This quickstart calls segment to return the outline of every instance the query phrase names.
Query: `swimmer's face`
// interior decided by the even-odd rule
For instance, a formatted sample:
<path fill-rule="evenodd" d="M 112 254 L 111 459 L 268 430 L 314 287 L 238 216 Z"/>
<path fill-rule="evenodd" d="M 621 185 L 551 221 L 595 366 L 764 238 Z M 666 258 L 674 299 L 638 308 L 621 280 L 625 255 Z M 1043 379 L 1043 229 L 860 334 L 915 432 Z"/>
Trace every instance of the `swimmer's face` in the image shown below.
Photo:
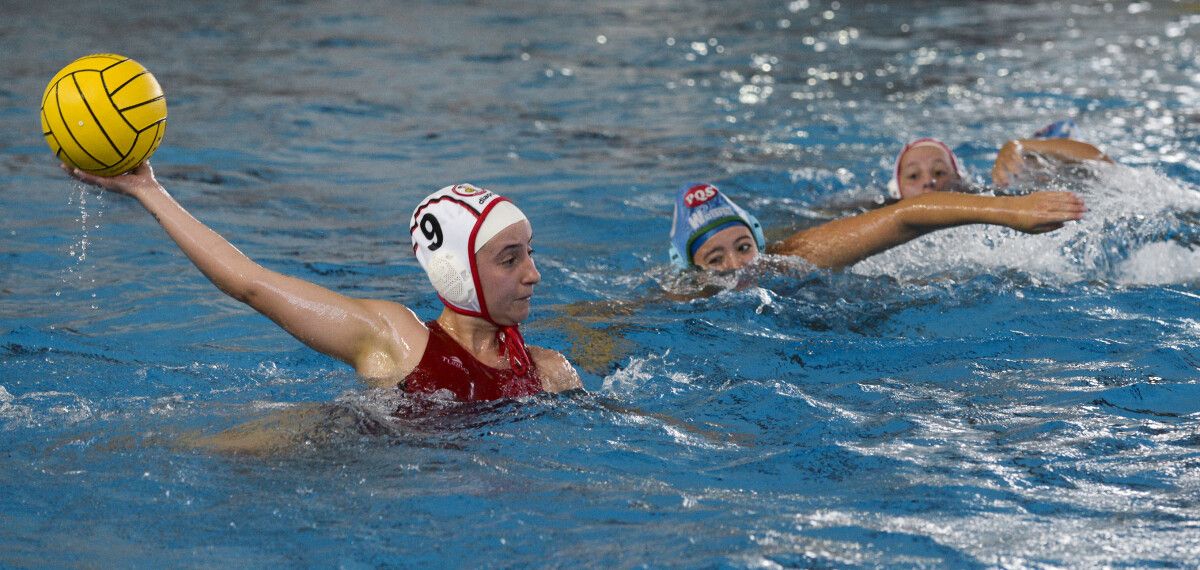
<path fill-rule="evenodd" d="M 527 318 L 530 311 L 534 287 L 541 279 L 532 257 L 532 230 L 528 221 L 522 220 L 500 231 L 476 253 L 476 263 L 482 287 L 483 300 L 493 321 L 503 326 L 515 325 Z"/>
<path fill-rule="evenodd" d="M 952 160 L 946 151 L 937 145 L 929 145 L 919 145 L 905 152 L 902 158 L 899 173 L 899 187 L 901 198 L 908 198 L 935 191 L 947 191 L 959 182 L 959 177 L 952 164 Z"/>
<path fill-rule="evenodd" d="M 698 249 L 693 257 L 693 262 L 702 269 L 710 271 L 729 271 L 738 269 L 748 264 L 758 256 L 759 252 L 756 242 L 749 228 L 740 223 L 722 230 L 713 235 Z"/>

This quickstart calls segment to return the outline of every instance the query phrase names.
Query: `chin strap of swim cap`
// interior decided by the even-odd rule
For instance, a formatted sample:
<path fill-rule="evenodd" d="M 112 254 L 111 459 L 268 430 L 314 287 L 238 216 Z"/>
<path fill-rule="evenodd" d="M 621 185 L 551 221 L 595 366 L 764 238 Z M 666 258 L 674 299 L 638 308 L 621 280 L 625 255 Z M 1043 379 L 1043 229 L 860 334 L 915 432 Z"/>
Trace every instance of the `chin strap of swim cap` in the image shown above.
<path fill-rule="evenodd" d="M 685 269 L 693 266 L 692 257 L 698 248 L 717 231 L 733 224 L 741 224 L 749 228 L 760 253 L 766 250 L 766 242 L 762 227 L 756 218 L 738 206 L 712 184 L 690 184 L 681 187 L 676 194 L 671 232 L 670 260 L 678 268 Z"/>
<path fill-rule="evenodd" d="M 415 208 L 410 220 L 410 232 L 414 253 L 445 306 L 460 314 L 481 318 L 497 326 L 496 340 L 503 355 L 517 374 L 524 374 L 529 368 L 530 358 L 517 325 L 500 325 L 492 319 L 482 294 L 482 285 L 476 263 L 476 253 L 496 234 L 513 224 L 527 219 L 521 211 L 503 196 L 469 184 L 459 184 L 445 187 L 429 195 Z"/>
<path fill-rule="evenodd" d="M 910 150 L 919 146 L 934 146 L 942 149 L 948 156 L 952 167 L 964 184 L 967 180 L 967 173 L 956 155 L 945 143 L 938 139 L 929 137 L 923 137 L 911 141 L 905 145 L 897 155 L 892 171 L 893 175 L 889 181 L 887 188 L 890 197 L 898 200 L 902 198 L 899 185 L 901 162 L 905 154 Z"/>
<path fill-rule="evenodd" d="M 519 376 L 525 375 L 529 370 L 531 359 L 518 325 L 503 326 L 498 330 L 496 338 L 499 345 L 501 355 L 506 357 L 513 372 Z"/>

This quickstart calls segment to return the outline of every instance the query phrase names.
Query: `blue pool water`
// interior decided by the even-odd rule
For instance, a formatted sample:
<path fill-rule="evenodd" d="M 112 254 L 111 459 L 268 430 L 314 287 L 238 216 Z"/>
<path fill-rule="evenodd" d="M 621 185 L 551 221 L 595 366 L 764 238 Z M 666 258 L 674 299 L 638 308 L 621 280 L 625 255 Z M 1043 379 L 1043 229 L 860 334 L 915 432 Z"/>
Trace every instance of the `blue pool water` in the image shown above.
<path fill-rule="evenodd" d="M 810 567 L 1192 567 L 1200 557 L 1200 70 L 1200 6 L 1195 2 L 828 2 L 824 1 L 391 3 L 321 2 L 85 3 L 58 9 L 27 3 L 5 7 L 0 124 L 0 566 L 11 567 Z M 136 203 L 75 185 L 56 166 L 38 131 L 36 107 L 49 76 L 80 54 L 112 51 L 135 57 L 154 72 L 167 93 L 171 120 L 154 161 L 160 180 L 195 214 L 265 266 L 356 296 L 393 299 L 432 319 L 439 306 L 410 252 L 404 223 L 417 199 L 445 184 L 466 180 L 511 195 L 533 219 L 541 283 L 526 338 L 563 352 L 580 366 L 588 394 L 473 405 L 426 405 L 365 388 L 346 366 L 313 352 L 208 284 Z M 1090 179 L 1062 181 L 1089 201 L 1087 219 L 1042 237 L 974 225 L 931 235 L 836 273 L 792 263 L 749 271 L 753 286 L 690 302 L 663 301 L 662 291 L 687 287 L 665 265 L 671 194 L 682 182 L 712 180 L 756 213 L 774 235 L 859 211 L 880 200 L 896 148 L 917 134 L 945 138 L 981 180 L 1000 144 L 1066 115 L 1120 163 Z M 306 423 L 269 426 L 281 439 L 263 456 L 229 455 L 188 446 L 198 436 L 263 422 L 319 402 Z"/>

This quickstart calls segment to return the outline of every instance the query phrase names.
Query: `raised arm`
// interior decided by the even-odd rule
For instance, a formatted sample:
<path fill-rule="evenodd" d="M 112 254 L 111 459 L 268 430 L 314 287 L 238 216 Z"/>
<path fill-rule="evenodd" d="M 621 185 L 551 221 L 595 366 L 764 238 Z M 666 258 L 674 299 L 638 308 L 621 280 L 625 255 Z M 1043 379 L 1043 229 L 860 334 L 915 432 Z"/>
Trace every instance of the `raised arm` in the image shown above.
<path fill-rule="evenodd" d="M 409 309 L 397 303 L 350 298 L 309 282 L 266 269 L 246 256 L 221 236 L 189 214 L 155 179 L 152 169 L 147 162 L 128 174 L 112 177 L 100 177 L 63 166 L 69 173 L 84 182 L 135 198 L 150 212 L 198 269 L 223 292 L 263 314 L 308 346 L 350 364 L 372 385 L 392 385 L 415 367 L 421 356 L 428 338 L 427 329 Z"/>
<path fill-rule="evenodd" d="M 1001 147 L 992 170 L 993 183 L 997 186 L 1003 187 L 1010 184 L 1014 175 L 1018 174 L 1024 170 L 1026 157 L 1030 154 L 1038 154 L 1069 162 L 1095 161 L 1112 162 L 1110 158 L 1096 147 L 1088 143 L 1072 139 L 1060 138 L 1032 139 L 1010 140 Z"/>
<path fill-rule="evenodd" d="M 844 267 L 933 231 L 966 224 L 981 223 L 1002 225 L 1028 233 L 1041 233 L 1060 228 L 1067 221 L 1080 220 L 1086 209 L 1082 200 L 1074 194 L 1067 192 L 1039 192 L 1025 196 L 995 197 L 946 192 L 935 192 L 909 198 L 888 206 L 862 214 L 836 220 L 797 233 L 770 248 L 771 253 L 799 256 L 820 267 L 835 268 Z"/>

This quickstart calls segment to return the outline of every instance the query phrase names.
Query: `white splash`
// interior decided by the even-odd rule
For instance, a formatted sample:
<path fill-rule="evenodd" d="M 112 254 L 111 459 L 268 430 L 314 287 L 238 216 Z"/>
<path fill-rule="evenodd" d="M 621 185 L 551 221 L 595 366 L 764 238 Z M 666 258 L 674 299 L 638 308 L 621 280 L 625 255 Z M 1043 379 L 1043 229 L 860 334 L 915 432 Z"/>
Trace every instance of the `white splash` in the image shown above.
<path fill-rule="evenodd" d="M 1157 242 L 1148 244 L 1134 251 L 1127 260 L 1117 268 L 1117 279 L 1120 283 L 1130 285 L 1157 285 L 1200 282 L 1200 252 L 1171 242 Z"/>
<path fill-rule="evenodd" d="M 1071 223 L 1059 230 L 1039 235 L 1026 235 L 1007 228 L 979 225 L 958 227 L 928 235 L 856 264 L 850 271 L 866 275 L 888 275 L 899 278 L 922 278 L 951 269 L 969 267 L 990 271 L 1012 269 L 1020 270 L 1038 279 L 1058 283 L 1067 283 L 1090 279 L 1110 280 L 1125 283 L 1174 283 L 1193 280 L 1199 275 L 1196 252 L 1160 236 L 1177 233 L 1186 222 L 1180 215 L 1200 213 L 1200 190 L 1151 170 L 1114 165 L 1095 166 L 1096 179 L 1081 182 L 1077 191 L 1085 200 L 1089 210 L 1082 221 Z"/>
<path fill-rule="evenodd" d="M 696 377 L 670 370 L 672 364 L 666 360 L 670 353 L 669 349 L 660 355 L 652 354 L 643 357 L 631 357 L 628 364 L 604 378 L 602 386 L 602 392 L 615 396 L 619 395 L 626 396 L 632 395 L 657 376 L 663 377 L 676 384 L 692 384 Z"/>

